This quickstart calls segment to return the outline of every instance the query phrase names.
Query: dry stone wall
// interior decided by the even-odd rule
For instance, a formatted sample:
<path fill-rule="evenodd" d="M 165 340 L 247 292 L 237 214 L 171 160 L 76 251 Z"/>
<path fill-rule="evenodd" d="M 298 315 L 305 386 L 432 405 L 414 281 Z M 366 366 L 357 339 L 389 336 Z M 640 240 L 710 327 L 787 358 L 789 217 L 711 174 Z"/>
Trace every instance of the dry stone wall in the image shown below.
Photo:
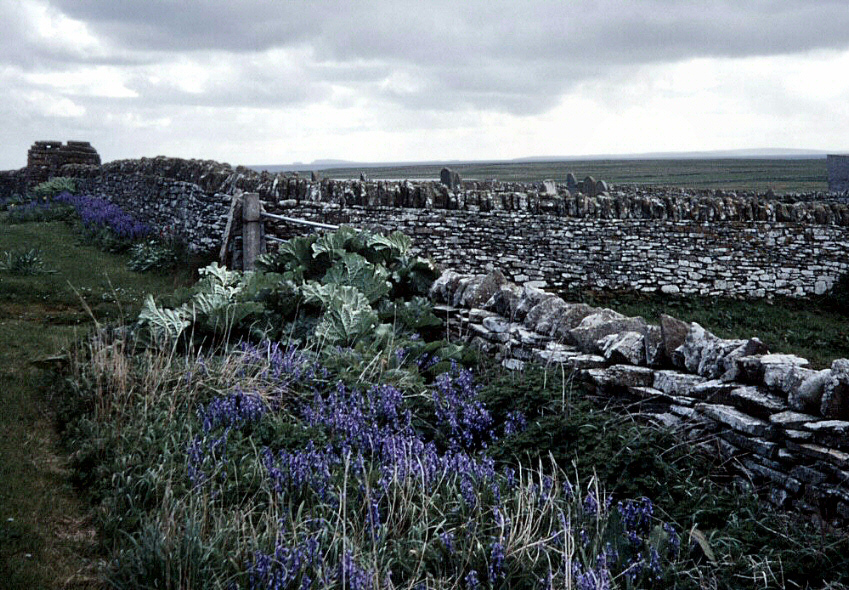
<path fill-rule="evenodd" d="M 826 293 L 849 267 L 849 227 L 844 225 L 771 221 L 703 221 L 684 219 L 575 217 L 524 210 L 455 210 L 331 204 L 290 200 L 265 204 L 269 212 L 331 224 L 374 225 L 404 232 L 413 237 L 418 253 L 430 257 L 443 267 L 482 273 L 490 264 L 499 267 L 511 281 L 554 289 L 605 288 L 719 296 L 763 297 L 768 295 L 805 296 Z M 283 239 L 301 231 L 297 226 L 269 223 L 267 232 Z"/>
<path fill-rule="evenodd" d="M 261 173 L 212 161 L 160 157 L 110 162 L 102 166 L 65 163 L 56 174 L 76 177 L 82 191 L 112 200 L 148 223 L 183 234 L 194 250 L 215 251 L 220 246 L 232 195 L 238 191 L 259 193 L 266 211 L 313 221 L 401 230 L 413 237 L 418 251 L 446 267 L 477 273 L 494 264 L 503 270 L 510 280 L 554 289 L 607 288 L 690 294 L 756 297 L 779 295 L 803 297 L 827 292 L 841 274 L 849 271 L 849 205 L 828 195 L 793 195 L 785 197 L 663 187 L 617 187 L 588 177 L 579 182 L 571 173 L 565 182 L 527 183 L 461 180 L 452 188 L 438 182 L 307 179 L 296 175 Z M 271 237 L 286 238 L 304 231 L 301 226 L 268 221 L 265 229 Z M 11 194 L 28 170 L 0 174 L 0 196 Z"/>
<path fill-rule="evenodd" d="M 626 402 L 631 409 L 651 421 L 699 441 L 725 456 L 747 480 L 760 488 L 774 504 L 814 513 L 827 521 L 849 521 L 849 360 L 837 359 L 828 370 L 810 370 L 807 360 L 791 355 L 770 353 L 759 339 L 722 340 L 699 326 L 663 316 L 660 325 L 653 325 L 638 317 L 626 317 L 614 311 L 571 303 L 533 287 L 520 287 L 506 280 L 500 272 L 468 276 L 446 270 L 430 290 L 438 313 L 445 317 L 452 334 L 494 355 L 509 369 L 520 370 L 530 361 L 558 367 L 586 382 L 597 394 Z"/>

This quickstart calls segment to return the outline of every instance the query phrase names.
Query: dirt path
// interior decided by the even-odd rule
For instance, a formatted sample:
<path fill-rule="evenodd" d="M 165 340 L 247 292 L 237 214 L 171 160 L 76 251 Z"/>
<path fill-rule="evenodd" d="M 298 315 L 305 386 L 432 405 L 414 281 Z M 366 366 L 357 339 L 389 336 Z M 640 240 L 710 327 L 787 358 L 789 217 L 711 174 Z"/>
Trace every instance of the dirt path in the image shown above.
<path fill-rule="evenodd" d="M 46 373 L 31 362 L 59 351 L 80 328 L 52 323 L 52 318 L 63 310 L 28 308 L 24 314 L 18 306 L 0 305 L 0 445 L 0 585 L 4 588 L 97 588 L 96 569 L 97 558 L 95 530 L 83 504 L 69 483 L 65 459 L 59 448 Z"/>

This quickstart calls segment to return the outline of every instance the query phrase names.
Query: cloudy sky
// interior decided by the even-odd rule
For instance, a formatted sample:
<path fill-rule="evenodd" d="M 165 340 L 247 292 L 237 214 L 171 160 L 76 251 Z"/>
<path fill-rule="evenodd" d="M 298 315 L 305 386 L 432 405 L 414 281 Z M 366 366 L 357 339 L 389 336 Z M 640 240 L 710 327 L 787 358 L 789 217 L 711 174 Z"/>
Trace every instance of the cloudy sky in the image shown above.
<path fill-rule="evenodd" d="M 849 152 L 849 0 L 505 0 L 338 0 L 0 0 L 0 170 L 24 167 L 28 146 L 37 139 L 90 140 L 105 160 L 156 155 L 208 158 L 239 164 L 277 164 L 333 158 L 361 161 L 505 159 L 538 155 L 579 155 L 776 147 Z"/>

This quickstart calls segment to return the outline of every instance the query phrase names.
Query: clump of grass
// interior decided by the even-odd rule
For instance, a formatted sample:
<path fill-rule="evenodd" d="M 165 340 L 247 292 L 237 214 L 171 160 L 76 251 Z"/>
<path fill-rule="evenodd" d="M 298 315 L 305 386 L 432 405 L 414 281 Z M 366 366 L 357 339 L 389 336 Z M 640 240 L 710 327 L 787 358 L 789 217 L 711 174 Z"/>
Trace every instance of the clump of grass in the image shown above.
<path fill-rule="evenodd" d="M 38 248 L 25 248 L 11 251 L 4 251 L 0 257 L 0 271 L 9 273 L 15 275 L 34 275 L 56 272 L 45 268 L 44 261 L 41 252 Z"/>

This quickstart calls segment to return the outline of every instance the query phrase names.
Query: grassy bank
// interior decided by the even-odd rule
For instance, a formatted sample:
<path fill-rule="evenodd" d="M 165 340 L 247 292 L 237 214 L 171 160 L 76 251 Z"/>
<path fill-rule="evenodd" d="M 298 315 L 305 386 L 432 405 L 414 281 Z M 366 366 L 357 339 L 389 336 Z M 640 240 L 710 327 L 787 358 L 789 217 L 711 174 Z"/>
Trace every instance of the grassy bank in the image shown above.
<path fill-rule="evenodd" d="M 107 254 L 81 243 L 70 227 L 62 222 L 10 225 L 0 218 L 0 252 L 38 248 L 47 273 L 25 276 L 0 273 L 0 430 L 0 567 L 3 588 L 54 588 L 98 586 L 95 569 L 98 558 L 94 528 L 87 509 L 71 486 L 65 455 L 59 450 L 54 426 L 55 384 L 50 382 L 44 369 L 58 361 L 41 362 L 60 353 L 91 328 L 92 320 L 80 301 L 84 300 L 99 321 L 111 321 L 136 314 L 144 292 L 167 293 L 190 279 L 186 272 L 170 276 L 140 275 L 126 270 L 126 257 Z"/>

